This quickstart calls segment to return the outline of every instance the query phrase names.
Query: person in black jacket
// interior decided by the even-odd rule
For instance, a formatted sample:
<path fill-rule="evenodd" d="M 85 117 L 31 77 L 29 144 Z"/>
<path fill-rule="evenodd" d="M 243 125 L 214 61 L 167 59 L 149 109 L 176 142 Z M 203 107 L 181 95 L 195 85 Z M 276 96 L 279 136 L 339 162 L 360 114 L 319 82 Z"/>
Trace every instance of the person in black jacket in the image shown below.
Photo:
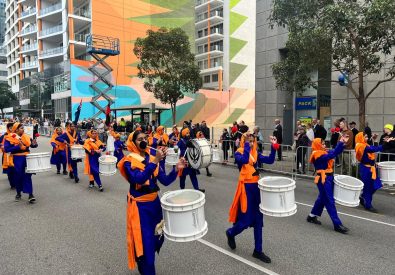
<path fill-rule="evenodd" d="M 319 124 L 319 120 L 316 118 L 314 119 L 313 120 L 313 125 L 314 137 L 317 138 L 321 138 L 322 140 L 326 140 L 327 134 L 327 132 L 324 127 Z"/>
<path fill-rule="evenodd" d="M 358 129 L 354 128 L 356 127 L 356 122 L 352 121 L 353 122 L 349 123 L 350 129 L 353 133 L 354 137 L 353 138 L 353 147 L 354 149 L 356 144 L 355 141 L 356 136 L 359 132 Z"/>
<path fill-rule="evenodd" d="M 277 153 L 278 159 L 276 160 L 281 161 L 282 159 L 282 150 L 281 146 L 283 139 L 283 133 L 281 123 L 279 119 L 276 119 L 275 122 L 275 127 L 273 132 L 273 136 L 276 137 L 277 141 L 278 144 L 280 145 L 278 151 L 277 149 Z"/>
<path fill-rule="evenodd" d="M 365 126 L 364 132 L 368 137 L 368 143 L 369 145 L 373 145 L 372 135 L 372 131 L 370 127 L 369 128 L 369 123 L 367 122 L 366 121 Z"/>
<path fill-rule="evenodd" d="M 209 141 L 210 141 L 210 130 L 207 126 L 206 121 L 202 121 L 201 125 L 200 130 L 203 134 L 205 138 Z"/>
<path fill-rule="evenodd" d="M 230 147 L 230 142 L 231 138 L 227 129 L 225 127 L 221 136 L 220 141 L 222 145 L 223 155 L 223 164 L 227 164 L 228 160 L 228 155 Z"/>
<path fill-rule="evenodd" d="M 297 173 L 300 174 L 306 174 L 305 169 L 306 158 L 306 154 L 308 150 L 309 143 L 309 139 L 306 134 L 306 131 L 304 127 L 299 127 L 299 131 L 295 134 L 294 139 L 296 143 L 296 165 Z M 302 169 L 302 173 L 300 170 L 300 165 Z"/>
<path fill-rule="evenodd" d="M 395 161 L 395 141 L 385 142 L 384 141 L 386 138 L 391 137 L 395 137 L 394 126 L 391 124 L 386 124 L 384 127 L 384 134 L 381 136 L 379 144 L 383 146 L 382 154 L 380 154 L 380 161 Z"/>

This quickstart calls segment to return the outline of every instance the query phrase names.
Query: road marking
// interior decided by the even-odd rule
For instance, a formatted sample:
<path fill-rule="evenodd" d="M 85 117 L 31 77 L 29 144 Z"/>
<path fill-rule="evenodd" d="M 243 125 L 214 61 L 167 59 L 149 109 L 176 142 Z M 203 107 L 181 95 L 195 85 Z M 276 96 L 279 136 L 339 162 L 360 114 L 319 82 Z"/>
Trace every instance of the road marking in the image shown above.
<path fill-rule="evenodd" d="M 368 221 L 376 223 L 393 227 L 395 227 L 395 224 L 388 223 L 371 219 L 358 216 L 342 212 L 338 212 L 338 214 L 339 214 L 352 217 L 359 219 Z M 296 204 L 297 204 L 313 208 L 313 205 L 306 204 L 304 203 L 296 202 Z M 326 212 L 326 209 L 325 210 Z"/>
<path fill-rule="evenodd" d="M 241 257 L 218 246 L 203 239 L 202 239 L 197 240 L 197 241 L 216 250 L 241 262 L 252 267 L 269 275 L 279 275 L 279 274 L 274 272 L 255 263 Z"/>

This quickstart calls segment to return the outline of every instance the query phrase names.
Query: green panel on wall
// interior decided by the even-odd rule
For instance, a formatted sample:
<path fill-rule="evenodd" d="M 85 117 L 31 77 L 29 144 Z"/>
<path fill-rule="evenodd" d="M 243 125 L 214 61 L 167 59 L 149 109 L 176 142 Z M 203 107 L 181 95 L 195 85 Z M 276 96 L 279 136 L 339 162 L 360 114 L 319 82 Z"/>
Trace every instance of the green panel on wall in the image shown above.
<path fill-rule="evenodd" d="M 230 0 L 230 4 L 228 5 L 230 5 L 230 9 L 231 9 L 237 5 L 241 0 Z"/>
<path fill-rule="evenodd" d="M 174 10 L 178 9 L 184 5 L 189 4 L 193 7 L 194 7 L 194 1 L 188 0 L 140 0 L 143 2 L 149 3 L 153 5 L 155 5 L 172 10 Z"/>
<path fill-rule="evenodd" d="M 234 12 L 230 12 L 230 25 L 229 30 L 230 28 L 230 34 L 233 34 L 245 21 L 248 17 L 244 16 Z"/>
<path fill-rule="evenodd" d="M 141 23 L 149 25 L 153 25 L 159 27 L 174 28 L 181 27 L 191 21 L 191 17 L 183 17 L 185 18 L 176 17 L 170 18 L 172 17 L 158 17 L 156 18 L 152 16 L 148 17 L 144 17 L 134 18 L 131 20 Z"/>
<path fill-rule="evenodd" d="M 245 109 L 238 108 L 237 107 L 227 119 L 228 120 L 224 121 L 224 124 L 231 124 L 239 118 L 245 111 Z"/>
<path fill-rule="evenodd" d="M 244 41 L 236 38 L 230 37 L 230 60 L 232 60 L 235 55 L 247 44 L 247 41 Z"/>
<path fill-rule="evenodd" d="M 233 83 L 237 78 L 244 70 L 247 66 L 248 65 L 244 65 L 230 62 L 230 76 L 229 74 L 230 81 L 230 85 L 234 84 Z"/>

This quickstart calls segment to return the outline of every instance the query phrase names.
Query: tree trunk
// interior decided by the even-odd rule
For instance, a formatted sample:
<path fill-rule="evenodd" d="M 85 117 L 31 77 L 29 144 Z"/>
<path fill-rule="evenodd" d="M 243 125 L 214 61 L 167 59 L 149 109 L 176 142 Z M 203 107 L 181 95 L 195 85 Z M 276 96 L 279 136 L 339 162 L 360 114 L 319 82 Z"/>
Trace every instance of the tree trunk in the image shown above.
<path fill-rule="evenodd" d="M 365 127 L 366 111 L 366 100 L 364 95 L 363 86 L 362 88 L 362 95 L 361 97 L 361 92 L 358 99 L 359 105 L 359 129 L 360 131 L 364 131 Z"/>
<path fill-rule="evenodd" d="M 173 125 L 177 124 L 176 123 L 176 104 L 174 103 L 175 104 L 171 104 L 172 111 Z"/>

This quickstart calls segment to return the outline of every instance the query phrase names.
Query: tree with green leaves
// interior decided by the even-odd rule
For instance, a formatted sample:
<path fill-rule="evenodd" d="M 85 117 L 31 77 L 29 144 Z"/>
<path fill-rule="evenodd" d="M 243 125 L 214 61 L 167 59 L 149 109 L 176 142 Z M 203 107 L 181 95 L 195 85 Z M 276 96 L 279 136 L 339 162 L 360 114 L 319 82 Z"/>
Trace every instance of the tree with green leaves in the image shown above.
<path fill-rule="evenodd" d="M 333 0 L 329 1 L 315 0 L 310 1 L 302 0 L 274 0 L 271 18 L 271 23 L 283 27 L 287 27 L 289 31 L 289 38 L 286 44 L 287 53 L 285 58 L 273 66 L 273 73 L 276 79 L 277 88 L 293 92 L 302 93 L 307 87 L 316 87 L 317 82 L 311 79 L 311 72 L 331 69 L 340 76 L 340 84 L 346 86 L 348 92 L 353 93 L 359 104 L 359 128 L 363 130 L 365 123 L 366 103 L 368 98 L 384 83 L 395 79 L 395 59 L 393 50 L 395 45 L 395 0 L 366 0 L 362 1 L 350 0 Z M 379 74 L 384 71 L 383 77 L 368 91 L 364 85 L 369 75 Z M 339 82 L 339 79 L 325 79 L 332 82 Z"/>
<path fill-rule="evenodd" d="M 6 108 L 10 107 L 13 102 L 14 100 L 15 102 L 16 98 L 15 94 L 11 91 L 11 87 L 5 82 L 0 82 L 0 108 L 2 116 L 4 119 L 4 114 L 3 109 Z"/>
<path fill-rule="evenodd" d="M 173 123 L 176 124 L 176 107 L 178 100 L 184 98 L 184 93 L 195 93 L 201 88 L 202 84 L 199 67 L 196 65 L 194 55 L 191 51 L 188 37 L 184 31 L 180 28 L 170 29 L 162 28 L 157 31 L 148 30 L 146 38 L 138 38 L 135 44 L 134 53 L 140 60 L 138 67 L 138 77 L 144 78 L 144 88 L 148 91 L 154 93 L 154 97 L 165 104 L 170 104 L 172 111 Z"/>

